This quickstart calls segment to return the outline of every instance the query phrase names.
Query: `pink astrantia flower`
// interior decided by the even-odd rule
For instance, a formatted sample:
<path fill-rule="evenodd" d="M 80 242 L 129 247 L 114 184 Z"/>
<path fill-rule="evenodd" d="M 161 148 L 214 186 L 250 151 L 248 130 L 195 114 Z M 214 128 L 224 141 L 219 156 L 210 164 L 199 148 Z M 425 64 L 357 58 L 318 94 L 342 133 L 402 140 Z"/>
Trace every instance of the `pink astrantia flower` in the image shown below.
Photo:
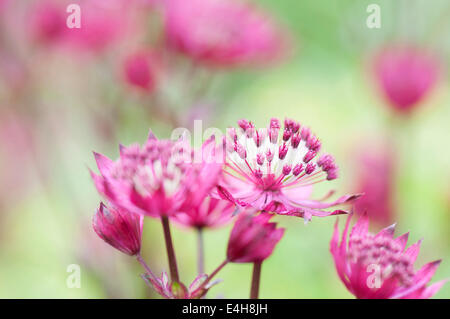
<path fill-rule="evenodd" d="M 185 54 L 198 61 L 213 66 L 232 66 L 238 64 L 255 63 L 272 59 L 279 55 L 282 50 L 282 42 L 280 33 L 268 17 L 254 7 L 237 0 L 170 0 L 165 2 L 166 13 L 165 20 L 166 37 L 170 47 Z"/>
<path fill-rule="evenodd" d="M 235 205 L 230 201 L 211 197 L 210 194 L 218 184 L 223 172 L 222 171 L 224 159 L 223 145 L 216 146 L 214 138 L 210 138 L 203 145 L 201 149 L 195 150 L 193 157 L 198 159 L 193 162 L 190 171 L 186 177 L 186 184 L 190 186 L 186 188 L 185 195 L 187 199 L 181 206 L 178 213 L 173 216 L 173 220 L 185 226 L 201 229 L 207 227 L 219 227 L 231 221 L 233 212 L 235 211 Z"/>
<path fill-rule="evenodd" d="M 298 216 L 310 220 L 313 215 L 320 217 L 344 213 L 342 210 L 327 211 L 323 210 L 339 204 L 347 203 L 359 197 L 359 195 L 346 195 L 330 203 L 309 199 L 315 183 L 337 179 L 338 169 L 332 156 L 327 154 L 321 156 L 317 159 L 321 144 L 317 137 L 313 135 L 307 127 L 300 127 L 299 123 L 289 119 L 285 120 L 284 128 L 279 139 L 280 124 L 278 119 L 272 119 L 268 128 L 256 129 L 252 123 L 246 120 L 239 121 L 240 133 L 233 128 L 228 130 L 227 153 L 227 158 L 223 182 L 218 189 L 221 196 L 229 199 L 242 206 L 252 207 L 259 210 L 286 215 Z"/>
<path fill-rule="evenodd" d="M 394 47 L 382 51 L 376 58 L 374 62 L 375 72 L 376 78 L 385 95 L 393 108 L 400 113 L 407 113 L 411 112 L 433 87 L 437 80 L 438 75 L 436 62 L 431 56 L 424 52 L 417 49 L 402 47 L 403 48 Z"/>
<path fill-rule="evenodd" d="M 98 236 L 110 245 L 128 255 L 133 256 L 139 253 L 141 248 L 141 244 L 143 223 L 143 216 L 131 213 L 122 209 L 118 208 L 112 206 L 108 207 L 101 203 L 93 218 L 93 227 Z"/>
<path fill-rule="evenodd" d="M 370 220 L 382 225 L 387 225 L 392 222 L 394 218 L 393 205 L 393 175 L 394 171 L 393 154 L 387 146 L 374 146 L 375 143 L 372 143 L 372 147 L 368 150 L 366 146 L 356 157 L 358 161 L 356 164 L 357 180 L 356 190 L 365 194 L 355 202 L 354 207 L 355 212 L 359 215 L 367 213 Z"/>
<path fill-rule="evenodd" d="M 101 175 L 91 174 L 97 189 L 100 193 L 117 206 L 133 212 L 153 217 L 170 216 L 176 214 L 182 206 L 187 207 L 186 201 L 197 204 L 215 185 L 222 166 L 220 158 L 214 158 L 221 155 L 215 153 L 214 137 L 205 142 L 202 148 L 205 161 L 200 161 L 198 165 L 192 165 L 197 159 L 193 158 L 194 153 L 184 138 L 177 141 L 165 140 L 158 140 L 151 132 L 147 141 L 141 148 L 137 143 L 128 147 L 120 146 L 120 158 L 115 162 L 100 154 L 94 153 L 100 173 Z"/>
<path fill-rule="evenodd" d="M 187 289 L 182 283 L 177 283 L 176 286 L 170 283 L 167 273 L 163 272 L 161 278 L 153 277 L 147 274 L 144 274 L 141 276 L 147 284 L 149 286 L 155 290 L 158 294 L 167 299 L 198 299 L 205 295 L 211 287 L 219 283 L 221 280 L 216 280 L 212 282 L 208 283 L 204 285 L 203 284 L 208 277 L 206 274 L 198 275 L 194 280 Z"/>
<path fill-rule="evenodd" d="M 139 50 L 141 51 L 134 52 L 126 57 L 123 66 L 123 70 L 125 81 L 132 86 L 143 90 L 147 92 L 152 92 L 155 88 L 157 86 L 160 68 L 160 60 L 158 56 L 154 53 L 149 50 Z"/>
<path fill-rule="evenodd" d="M 271 255 L 276 245 L 281 239 L 284 233 L 284 228 L 276 228 L 277 224 L 269 221 L 273 216 L 273 215 L 265 213 L 261 213 L 255 216 L 252 212 L 244 211 L 239 214 L 239 216 L 232 230 L 228 244 L 227 253 L 227 260 L 236 263 L 248 263 L 261 262 Z"/>
<path fill-rule="evenodd" d="M 193 205 L 189 204 L 189 207 L 184 208 L 180 208 L 180 212 L 173 217 L 174 221 L 182 225 L 198 229 L 219 227 L 224 225 L 231 221 L 235 210 L 235 205 L 230 201 L 218 199 L 207 196 L 199 205 Z"/>
<path fill-rule="evenodd" d="M 428 263 L 416 272 L 414 268 L 414 264 L 418 255 L 421 241 L 417 242 L 406 249 L 408 233 L 395 238 L 393 236 L 395 225 L 385 228 L 375 235 L 368 232 L 369 221 L 367 216 L 360 217 L 357 223 L 353 226 L 347 243 L 347 237 L 351 216 L 347 220 L 340 244 L 339 241 L 339 231 L 337 221 L 330 245 L 330 249 L 333 256 L 338 275 L 350 292 L 360 299 L 384 299 L 405 298 L 424 299 L 432 297 L 444 284 L 446 280 L 435 283 L 431 286 L 427 286 L 439 265 L 441 260 Z"/>

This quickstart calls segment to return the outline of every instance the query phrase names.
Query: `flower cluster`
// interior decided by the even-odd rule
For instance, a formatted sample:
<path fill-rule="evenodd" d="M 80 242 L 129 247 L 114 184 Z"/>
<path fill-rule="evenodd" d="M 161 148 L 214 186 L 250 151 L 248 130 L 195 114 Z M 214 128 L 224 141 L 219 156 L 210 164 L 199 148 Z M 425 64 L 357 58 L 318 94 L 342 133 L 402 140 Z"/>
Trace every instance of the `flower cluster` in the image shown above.
<path fill-rule="evenodd" d="M 272 119 L 268 128 L 256 129 L 253 123 L 245 120 L 239 121 L 240 134 L 232 128 L 219 144 L 213 135 L 197 149 L 191 147 L 184 135 L 177 140 L 158 140 L 152 132 L 143 145 L 120 146 L 120 157 L 115 161 L 94 152 L 100 174 L 91 173 L 98 191 L 110 203 L 108 208 L 103 202 L 94 217 L 94 230 L 104 241 L 127 255 L 135 256 L 146 272 L 141 276 L 145 282 L 164 298 L 202 298 L 217 281 L 212 281 L 219 271 L 229 263 L 252 263 L 254 267 L 250 298 L 258 298 L 261 264 L 271 255 L 286 231 L 270 220 L 277 215 L 299 216 L 309 220 L 313 216 L 325 216 L 347 213 L 343 210 L 327 212 L 321 209 L 357 200 L 360 195 L 347 195 L 331 203 L 324 203 L 309 198 L 315 183 L 337 179 L 337 166 L 332 156 L 325 154 L 316 159 L 321 145 L 318 139 L 305 127 L 292 120 L 286 119 L 282 135 L 278 119 Z M 337 225 L 331 243 L 331 249 L 339 275 L 349 290 L 359 298 L 394 298 L 407 297 L 428 298 L 439 289 L 443 282 L 426 287 L 439 263 L 434 261 L 415 273 L 413 265 L 418 252 L 419 242 L 405 251 L 407 235 L 396 238 L 392 237 L 393 227 L 388 228 L 375 235 L 368 234 L 368 219 L 366 215 L 353 227 L 347 248 L 346 236 L 349 225 L 347 221 L 342 241 L 339 245 Z M 180 279 L 175 251 L 170 228 L 171 221 L 195 230 L 199 236 L 198 257 L 198 275 L 188 288 Z M 164 231 L 170 274 L 163 272 L 161 277 L 156 277 L 141 255 L 142 228 L 144 216 L 160 219 Z M 222 226 L 230 222 L 234 223 L 228 242 L 224 261 L 209 275 L 204 272 L 203 229 Z M 371 285 L 368 267 L 379 266 L 379 277 L 374 279 L 375 289 Z"/>

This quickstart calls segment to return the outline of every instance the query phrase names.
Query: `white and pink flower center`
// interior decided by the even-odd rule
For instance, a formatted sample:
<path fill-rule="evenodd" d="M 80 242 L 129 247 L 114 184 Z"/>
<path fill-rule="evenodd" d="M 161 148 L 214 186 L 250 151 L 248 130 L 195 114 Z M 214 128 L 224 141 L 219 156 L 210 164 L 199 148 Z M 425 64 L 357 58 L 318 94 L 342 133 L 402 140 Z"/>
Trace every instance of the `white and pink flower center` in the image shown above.
<path fill-rule="evenodd" d="M 228 129 L 226 173 L 242 180 L 252 182 L 256 188 L 266 191 L 278 191 L 286 187 L 308 186 L 326 180 L 331 180 L 337 178 L 337 168 L 331 155 L 323 155 L 318 159 L 316 158 L 322 143 L 313 135 L 307 127 L 300 127 L 300 123 L 290 120 L 285 120 L 284 127 L 281 135 L 279 119 L 272 119 L 268 128 L 256 129 L 252 123 L 244 120 L 238 122 L 241 129 L 238 133 L 234 128 Z"/>
<path fill-rule="evenodd" d="M 126 183 L 131 183 L 142 196 L 146 196 L 150 195 L 157 190 L 163 190 L 166 195 L 172 195 L 178 191 L 182 185 L 182 181 L 187 164 L 190 160 L 191 152 L 190 148 L 184 143 L 164 140 L 149 139 L 142 148 L 137 145 L 130 146 L 122 150 L 120 158 L 114 165 L 111 172 L 111 176 Z"/>

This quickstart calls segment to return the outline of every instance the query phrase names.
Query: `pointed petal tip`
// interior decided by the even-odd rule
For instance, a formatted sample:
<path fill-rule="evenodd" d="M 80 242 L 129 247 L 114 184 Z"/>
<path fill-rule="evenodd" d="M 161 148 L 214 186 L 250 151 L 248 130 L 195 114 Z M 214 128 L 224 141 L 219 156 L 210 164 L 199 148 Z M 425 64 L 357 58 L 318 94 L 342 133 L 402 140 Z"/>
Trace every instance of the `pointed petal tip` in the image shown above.
<path fill-rule="evenodd" d="M 153 140 L 157 139 L 156 136 L 153 132 L 151 128 L 150 127 L 148 134 L 148 140 Z"/>

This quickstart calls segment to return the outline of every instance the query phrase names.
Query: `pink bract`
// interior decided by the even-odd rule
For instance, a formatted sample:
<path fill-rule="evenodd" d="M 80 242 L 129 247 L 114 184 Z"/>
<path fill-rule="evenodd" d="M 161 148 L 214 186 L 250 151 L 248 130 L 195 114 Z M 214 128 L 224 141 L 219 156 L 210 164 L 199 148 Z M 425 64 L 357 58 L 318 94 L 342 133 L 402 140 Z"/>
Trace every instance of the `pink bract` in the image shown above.
<path fill-rule="evenodd" d="M 214 138 L 210 138 L 203 145 L 201 149 L 196 150 L 193 155 L 194 159 L 189 171 L 186 175 L 186 184 L 190 186 L 186 188 L 185 196 L 187 200 L 182 204 L 177 214 L 173 216 L 173 220 L 183 225 L 196 228 L 213 227 L 217 227 L 222 226 L 231 221 L 233 212 L 235 211 L 235 204 L 227 200 L 213 198 L 209 195 L 217 186 L 222 175 L 222 171 L 224 160 L 224 152 L 223 145 L 216 146 Z"/>
<path fill-rule="evenodd" d="M 266 62 L 279 56 L 283 48 L 282 39 L 280 32 L 271 20 L 263 13 L 254 7 L 237 0 L 170 0 L 165 2 L 165 23 L 167 42 L 170 47 L 200 62 L 208 65 L 225 67 L 240 64 Z"/>
<path fill-rule="evenodd" d="M 122 209 L 111 206 L 108 207 L 102 203 L 101 203 L 93 218 L 93 227 L 98 236 L 110 245 L 124 253 L 131 256 L 138 254 L 141 248 L 141 244 L 143 223 L 143 216 L 131 213 Z"/>
<path fill-rule="evenodd" d="M 167 299 L 198 299 L 205 295 L 211 287 L 219 283 L 221 280 L 216 280 L 204 285 L 203 284 L 208 277 L 206 274 L 202 274 L 196 277 L 187 289 L 182 283 L 176 283 L 176 288 L 169 280 L 169 278 L 166 272 L 163 272 L 160 278 L 156 277 L 152 277 L 147 274 L 140 275 L 149 286 L 155 290 L 158 294 Z"/>
<path fill-rule="evenodd" d="M 232 262 L 239 263 L 261 262 L 271 255 L 276 245 L 281 239 L 284 233 L 284 228 L 276 228 L 277 224 L 269 221 L 273 216 L 273 215 L 266 213 L 262 213 L 255 216 L 252 211 L 242 211 L 239 215 L 231 232 L 227 250 L 227 259 Z"/>
<path fill-rule="evenodd" d="M 180 212 L 173 217 L 173 220 L 178 223 L 185 226 L 199 229 L 206 228 L 213 228 L 223 226 L 231 221 L 235 210 L 235 205 L 230 201 L 213 198 L 207 195 L 202 202 L 196 205 L 189 204 L 184 207 L 180 208 Z"/>
<path fill-rule="evenodd" d="M 228 130 L 227 155 L 224 178 L 218 189 L 218 195 L 228 199 L 243 207 L 251 207 L 258 210 L 287 215 L 302 217 L 306 220 L 310 220 L 312 216 L 321 217 L 345 213 L 341 210 L 326 211 L 325 209 L 341 204 L 348 203 L 358 198 L 361 195 L 349 195 L 343 196 L 332 202 L 326 203 L 322 200 L 314 200 L 310 198 L 313 188 L 316 183 L 329 181 L 337 178 L 338 169 L 331 155 L 325 154 L 317 158 L 321 145 L 319 139 L 306 127 L 301 127 L 299 123 L 289 119 L 285 119 L 284 130 L 280 132 L 280 123 L 278 119 L 272 119 L 268 128 L 256 129 L 251 121 L 239 120 L 240 131 L 233 128 Z M 327 197 L 333 194 L 332 190 Z"/>
<path fill-rule="evenodd" d="M 353 227 L 347 243 L 347 236 L 351 218 L 350 214 L 343 232 L 341 241 L 339 244 L 339 234 L 338 223 L 336 222 L 334 233 L 330 245 L 330 250 L 333 256 L 338 275 L 348 290 L 358 298 L 363 299 L 383 299 L 406 298 L 423 299 L 432 297 L 442 286 L 446 280 L 427 286 L 439 265 L 441 260 L 428 263 L 417 271 L 413 267 L 418 255 L 421 241 L 417 242 L 406 249 L 408 233 L 395 238 L 393 234 L 395 229 L 395 225 L 385 228 L 375 235 L 368 232 L 369 220 L 367 216 L 362 216 Z"/>

